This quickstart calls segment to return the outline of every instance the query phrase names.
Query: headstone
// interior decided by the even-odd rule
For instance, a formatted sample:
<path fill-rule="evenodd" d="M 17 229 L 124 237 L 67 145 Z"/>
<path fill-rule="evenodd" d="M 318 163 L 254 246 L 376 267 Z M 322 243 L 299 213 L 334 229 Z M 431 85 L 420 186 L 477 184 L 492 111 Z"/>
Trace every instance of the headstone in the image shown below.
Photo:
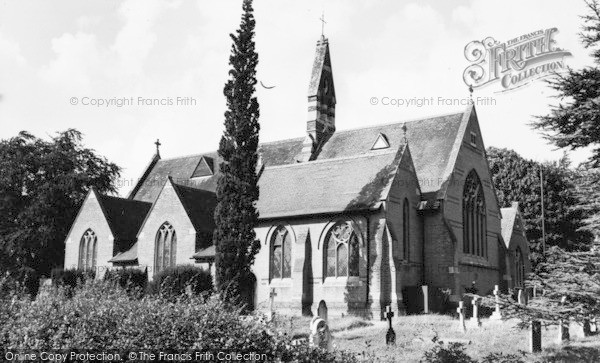
<path fill-rule="evenodd" d="M 596 319 L 595 317 L 594 317 L 590 319 L 590 331 L 592 335 L 594 335 L 598 333 L 598 329 Z"/>
<path fill-rule="evenodd" d="M 424 314 L 428 314 L 429 312 L 429 296 L 428 287 L 429 286 L 426 285 L 422 286 L 423 302 L 423 312 Z"/>
<path fill-rule="evenodd" d="M 317 315 L 321 318 L 326 321 L 328 320 L 328 309 L 326 303 L 323 301 L 321 301 L 318 306 L 317 311 Z"/>
<path fill-rule="evenodd" d="M 562 321 L 562 319 L 559 323 L 558 329 L 557 344 L 561 344 L 566 341 L 570 341 L 569 324 L 567 321 Z"/>
<path fill-rule="evenodd" d="M 386 334 L 386 345 L 391 345 L 395 344 L 396 335 L 395 332 L 392 327 L 392 319 L 394 315 L 394 311 L 393 313 L 392 308 L 389 304 L 386 309 L 386 318 L 388 321 L 388 326 L 389 324 L 388 330 Z"/>
<path fill-rule="evenodd" d="M 525 305 L 525 301 L 523 291 L 524 290 L 520 288 L 519 290 L 518 288 L 518 293 L 517 298 L 518 304 Z"/>
<path fill-rule="evenodd" d="M 541 322 L 536 320 L 531 322 L 529 336 L 529 349 L 531 353 L 541 352 L 541 339 L 542 335 Z"/>
<path fill-rule="evenodd" d="M 269 294 L 269 319 L 272 321 L 275 315 L 274 306 L 274 299 L 277 295 L 275 289 L 271 289 L 270 293 Z"/>
<path fill-rule="evenodd" d="M 327 322 L 323 319 L 319 317 L 314 317 L 311 322 L 310 331 L 309 342 L 309 346 L 314 347 L 319 347 L 328 351 L 332 351 L 333 347 L 332 338 Z"/>
<path fill-rule="evenodd" d="M 478 310 L 480 298 L 479 296 L 474 296 L 472 300 L 473 310 L 473 314 L 470 323 L 473 327 L 480 327 L 481 325 L 481 321 L 480 319 Z"/>
<path fill-rule="evenodd" d="M 583 332 L 583 336 L 586 337 L 590 336 L 592 335 L 591 330 L 591 326 L 590 319 L 584 319 L 582 326 Z"/>
<path fill-rule="evenodd" d="M 491 320 L 501 320 L 502 318 L 499 301 L 499 289 L 498 285 L 495 285 L 495 287 L 493 291 L 493 293 L 495 297 L 495 309 L 491 316 L 490 317 Z"/>
<path fill-rule="evenodd" d="M 463 301 L 459 301 L 459 306 L 456 310 L 458 314 L 459 320 L 459 329 L 460 331 L 464 332 L 466 331 L 465 322 L 465 318 L 464 314 L 465 312 L 464 303 Z"/>

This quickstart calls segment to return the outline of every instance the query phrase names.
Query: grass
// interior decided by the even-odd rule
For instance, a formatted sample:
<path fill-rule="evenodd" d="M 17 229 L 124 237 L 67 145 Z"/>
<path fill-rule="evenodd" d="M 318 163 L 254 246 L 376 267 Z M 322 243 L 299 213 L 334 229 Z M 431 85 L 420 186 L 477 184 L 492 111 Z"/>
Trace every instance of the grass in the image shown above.
<path fill-rule="evenodd" d="M 388 347 L 385 343 L 385 337 L 388 327 L 388 322 L 363 320 L 357 317 L 332 318 L 329 323 L 336 348 L 353 352 L 367 361 L 384 362 L 417 362 L 421 360 L 424 352 L 434 347 L 438 340 L 445 343 L 458 342 L 465 344 L 467 354 L 476 359 L 481 359 L 491 353 L 517 354 L 526 362 L 600 362 L 600 340 L 599 336 L 583 338 L 575 337 L 576 326 L 571 326 L 571 342 L 558 347 L 555 342 L 558 333 L 556 327 L 543 328 L 542 335 L 543 352 L 538 354 L 527 354 L 529 344 L 528 331 L 516 328 L 516 321 L 506 321 L 500 322 L 483 319 L 481 328 L 470 328 L 467 321 L 467 331 L 464 333 L 458 330 L 458 321 L 450 316 L 430 314 L 398 317 L 394 319 L 393 325 L 396 335 L 396 345 Z M 274 322 L 278 329 L 298 338 L 308 337 L 311 317 L 293 317 L 277 316 Z"/>

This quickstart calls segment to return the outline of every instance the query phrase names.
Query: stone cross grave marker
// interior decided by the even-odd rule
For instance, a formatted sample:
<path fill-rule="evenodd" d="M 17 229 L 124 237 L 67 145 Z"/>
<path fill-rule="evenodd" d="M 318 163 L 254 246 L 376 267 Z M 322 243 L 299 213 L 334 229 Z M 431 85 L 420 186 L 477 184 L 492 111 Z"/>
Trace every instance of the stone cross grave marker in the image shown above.
<path fill-rule="evenodd" d="M 269 317 L 271 321 L 273 319 L 275 314 L 274 307 L 274 299 L 277 295 L 276 291 L 272 288 L 269 294 L 269 312 L 270 314 Z"/>
<path fill-rule="evenodd" d="M 386 308 L 386 311 L 385 316 L 388 321 L 388 330 L 386 334 L 386 343 L 387 345 L 391 345 L 395 344 L 396 335 L 395 332 L 392 327 L 392 319 L 394 315 L 394 311 L 393 313 L 392 308 L 389 304 Z"/>
<path fill-rule="evenodd" d="M 466 331 L 464 315 L 465 310 L 463 301 L 461 301 L 459 302 L 459 306 L 456 310 L 459 315 L 459 330 L 463 332 L 465 332 Z"/>
<path fill-rule="evenodd" d="M 542 335 L 541 322 L 537 320 L 531 322 L 529 334 L 529 349 L 531 353 L 541 352 L 542 348 L 541 341 Z"/>
<path fill-rule="evenodd" d="M 521 305 L 525 304 L 523 293 L 523 289 L 518 289 L 518 293 L 517 298 L 518 304 L 522 304 Z"/>
<path fill-rule="evenodd" d="M 480 298 L 479 296 L 474 296 L 472 300 L 473 310 L 473 314 L 471 318 L 470 322 L 473 327 L 479 327 L 481 326 L 481 322 L 478 311 L 479 304 Z"/>
<path fill-rule="evenodd" d="M 502 318 L 499 301 L 499 289 L 498 285 L 495 285 L 495 289 L 494 287 L 493 293 L 495 297 L 495 309 L 494 311 L 490 317 L 491 320 L 501 320 Z"/>

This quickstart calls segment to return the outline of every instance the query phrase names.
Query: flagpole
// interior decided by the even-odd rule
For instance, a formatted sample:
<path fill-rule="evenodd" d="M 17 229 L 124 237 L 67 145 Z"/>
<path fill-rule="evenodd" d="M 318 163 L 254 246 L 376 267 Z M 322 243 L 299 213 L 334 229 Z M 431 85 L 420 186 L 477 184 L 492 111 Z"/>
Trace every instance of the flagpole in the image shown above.
<path fill-rule="evenodd" d="M 544 197 L 543 176 L 543 172 L 542 165 L 540 165 L 540 169 L 539 171 L 540 177 L 540 181 L 541 203 L 541 218 L 542 240 L 542 254 L 544 254 L 546 249 L 545 242 L 545 226 Z"/>

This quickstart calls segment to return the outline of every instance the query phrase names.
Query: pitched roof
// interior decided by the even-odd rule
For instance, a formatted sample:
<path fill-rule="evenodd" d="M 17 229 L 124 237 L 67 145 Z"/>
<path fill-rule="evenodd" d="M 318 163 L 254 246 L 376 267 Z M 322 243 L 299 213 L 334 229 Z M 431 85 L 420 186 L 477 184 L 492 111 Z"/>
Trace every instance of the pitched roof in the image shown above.
<path fill-rule="evenodd" d="M 460 127 L 467 112 L 463 112 L 420 119 L 406 122 L 407 130 L 406 136 L 409 144 L 416 173 L 423 193 L 437 192 L 429 195 L 440 197 L 446 185 L 444 181 L 448 178 L 457 150 L 460 145 Z M 135 199 L 152 202 L 156 199 L 167 177 L 171 176 L 176 183 L 183 184 L 199 189 L 215 191 L 218 177 L 218 164 L 222 161 L 216 152 L 169 159 L 162 159 L 156 162 L 138 190 L 131 196 Z M 403 121 L 389 124 L 372 126 L 348 130 L 337 130 L 323 147 L 315 161 L 322 161 L 375 154 L 383 150 L 371 150 L 380 133 L 385 135 L 390 145 L 389 150 L 398 150 L 404 141 Z M 263 164 L 267 167 L 295 164 L 301 152 L 304 138 L 296 138 L 259 144 L 259 152 Z M 190 179 L 204 155 L 214 159 L 214 176 Z M 261 198 L 265 191 L 261 189 Z"/>
<path fill-rule="evenodd" d="M 214 210 L 216 206 L 216 194 L 213 192 L 194 188 L 176 183 L 171 180 L 175 191 L 177 194 L 188 216 L 196 231 L 205 231 L 212 232 L 215 226 L 214 217 Z"/>
<path fill-rule="evenodd" d="M 136 240 L 137 234 L 147 214 L 151 207 L 151 203 L 128 199 L 104 195 L 96 193 L 97 198 L 105 214 L 105 216 L 115 240 L 122 241 L 128 241 L 132 242 Z"/>
<path fill-rule="evenodd" d="M 200 262 L 205 261 L 211 261 L 215 259 L 216 249 L 217 248 L 213 245 L 212 245 L 195 253 L 192 257 L 194 259 Z"/>
<path fill-rule="evenodd" d="M 265 168 L 259 181 L 259 187 L 261 192 L 257 207 L 261 218 L 267 218 L 338 212 L 369 209 L 376 209 L 380 206 L 381 200 L 386 198 L 398 165 L 403 154 L 404 148 L 399 150 L 387 151 L 355 157 L 332 159 Z"/>
<path fill-rule="evenodd" d="M 124 252 L 122 252 L 118 254 L 108 261 L 108 262 L 115 263 L 127 264 L 128 263 L 136 263 L 138 258 L 137 253 L 137 249 L 138 243 L 136 242 L 130 249 Z"/>
<path fill-rule="evenodd" d="M 510 247 L 511 238 L 515 224 L 518 213 L 518 202 L 513 202 L 510 207 L 505 208 L 501 208 L 501 213 L 502 217 L 501 222 L 501 234 L 507 249 Z"/>

